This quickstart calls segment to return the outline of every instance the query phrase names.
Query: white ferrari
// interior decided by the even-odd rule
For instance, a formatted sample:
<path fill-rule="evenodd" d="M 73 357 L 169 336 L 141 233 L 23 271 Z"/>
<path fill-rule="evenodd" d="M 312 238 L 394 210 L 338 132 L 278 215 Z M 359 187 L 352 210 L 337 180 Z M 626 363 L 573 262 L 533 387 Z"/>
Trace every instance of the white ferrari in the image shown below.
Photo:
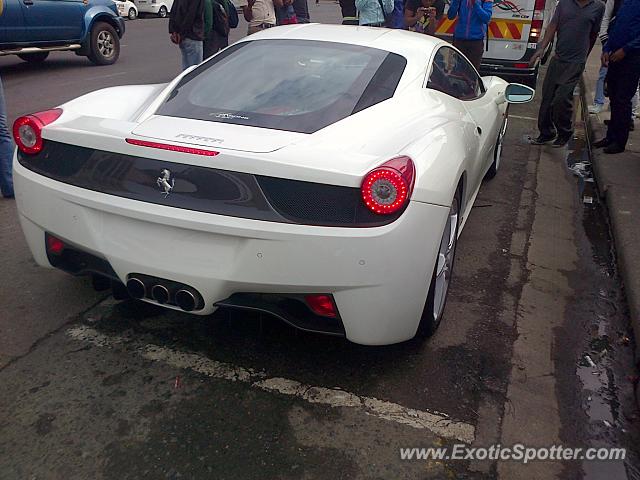
<path fill-rule="evenodd" d="M 531 101 L 534 90 L 493 77 L 481 78 L 465 57 L 449 44 L 434 37 L 403 31 L 377 28 L 307 24 L 274 28 L 245 38 L 167 84 L 114 87 L 90 93 L 51 110 L 21 117 L 15 123 L 15 186 L 21 225 L 37 263 L 93 278 L 95 287 L 112 287 L 116 296 L 127 295 L 172 309 L 206 315 L 220 307 L 267 312 L 300 329 L 343 336 L 356 343 L 374 345 L 389 344 L 432 334 L 441 322 L 451 278 L 457 241 L 484 178 L 494 176 L 500 164 L 501 144 L 507 125 L 507 104 Z"/>

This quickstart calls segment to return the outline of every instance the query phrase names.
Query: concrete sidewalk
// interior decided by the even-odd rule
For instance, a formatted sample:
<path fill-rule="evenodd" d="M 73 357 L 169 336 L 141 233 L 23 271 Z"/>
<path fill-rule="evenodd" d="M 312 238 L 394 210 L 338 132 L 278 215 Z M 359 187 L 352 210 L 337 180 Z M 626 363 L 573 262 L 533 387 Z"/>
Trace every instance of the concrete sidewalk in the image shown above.
<path fill-rule="evenodd" d="M 606 202 L 611 222 L 617 255 L 618 267 L 623 280 L 630 311 L 631 322 L 635 335 L 636 345 L 640 345 L 640 244 L 640 223 L 638 219 L 640 215 L 640 122 L 636 119 L 637 130 L 631 133 L 625 152 L 621 154 L 611 155 L 604 154 L 601 149 L 592 149 L 592 159 L 594 172 L 599 189 Z M 585 105 L 592 105 L 596 82 L 600 66 L 600 49 L 595 47 L 588 61 L 584 77 Z M 601 114 L 593 115 L 586 115 L 589 144 L 604 137 L 606 133 L 605 119 L 611 116 L 607 105 Z M 640 354 L 636 348 L 636 359 L 640 362 Z M 636 384 L 637 393 L 640 400 L 640 393 Z"/>

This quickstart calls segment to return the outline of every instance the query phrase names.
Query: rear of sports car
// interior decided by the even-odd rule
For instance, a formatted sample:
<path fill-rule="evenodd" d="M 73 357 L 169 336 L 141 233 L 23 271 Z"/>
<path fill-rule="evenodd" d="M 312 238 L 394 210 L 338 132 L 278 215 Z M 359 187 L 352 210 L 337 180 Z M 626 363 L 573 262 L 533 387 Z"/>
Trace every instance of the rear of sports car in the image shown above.
<path fill-rule="evenodd" d="M 19 118 L 14 128 L 18 148 L 14 163 L 16 194 L 22 227 L 34 257 L 40 265 L 58 268 L 75 275 L 92 275 L 98 283 L 110 282 L 118 291 L 127 288 L 129 295 L 170 308 L 205 315 L 220 307 L 265 311 L 300 329 L 343 336 L 356 343 L 376 345 L 408 340 L 415 335 L 425 301 L 447 208 L 411 200 L 417 172 L 413 160 L 402 153 L 377 155 L 352 151 L 347 142 L 336 145 L 347 127 L 357 131 L 359 114 L 391 98 L 402 74 L 404 58 L 378 50 L 323 44 L 284 42 L 277 57 L 267 55 L 274 43 L 255 41 L 233 47 L 180 79 L 146 103 L 154 107 L 151 113 L 129 106 L 129 114 L 93 111 L 106 108 L 106 97 L 98 93 L 53 110 Z M 259 63 L 271 76 L 241 76 L 247 65 Z"/>

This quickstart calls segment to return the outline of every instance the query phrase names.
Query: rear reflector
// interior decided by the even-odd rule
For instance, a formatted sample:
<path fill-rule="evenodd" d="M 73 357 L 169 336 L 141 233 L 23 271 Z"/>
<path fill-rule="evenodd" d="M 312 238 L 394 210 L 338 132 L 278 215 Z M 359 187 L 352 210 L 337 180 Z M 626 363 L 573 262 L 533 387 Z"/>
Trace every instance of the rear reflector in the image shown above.
<path fill-rule="evenodd" d="M 514 66 L 516 68 L 522 69 L 531 67 L 529 63 L 515 63 Z"/>
<path fill-rule="evenodd" d="M 219 154 L 219 152 L 215 151 L 189 147 L 147 141 L 128 138 L 127 137 L 126 142 L 133 145 L 151 148 L 161 149 L 171 151 L 196 155 L 205 156 L 215 156 Z"/>
<path fill-rule="evenodd" d="M 49 253 L 56 255 L 60 255 L 64 249 L 65 245 L 63 241 L 54 236 L 48 235 L 47 238 L 47 249 Z"/>
<path fill-rule="evenodd" d="M 335 306 L 331 295 L 322 294 L 320 295 L 308 295 L 305 297 L 305 301 L 314 313 L 320 316 L 335 318 L 337 314 Z"/>

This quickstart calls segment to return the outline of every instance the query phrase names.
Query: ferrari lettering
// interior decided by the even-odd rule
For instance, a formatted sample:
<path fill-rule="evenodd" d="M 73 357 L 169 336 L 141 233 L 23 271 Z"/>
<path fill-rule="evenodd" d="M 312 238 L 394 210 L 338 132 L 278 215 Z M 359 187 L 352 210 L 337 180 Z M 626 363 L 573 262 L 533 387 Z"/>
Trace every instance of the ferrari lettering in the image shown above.
<path fill-rule="evenodd" d="M 174 137 L 176 138 L 190 140 L 202 141 L 212 143 L 221 143 L 224 141 L 223 139 L 208 137 L 191 135 L 182 133 L 179 134 Z"/>

